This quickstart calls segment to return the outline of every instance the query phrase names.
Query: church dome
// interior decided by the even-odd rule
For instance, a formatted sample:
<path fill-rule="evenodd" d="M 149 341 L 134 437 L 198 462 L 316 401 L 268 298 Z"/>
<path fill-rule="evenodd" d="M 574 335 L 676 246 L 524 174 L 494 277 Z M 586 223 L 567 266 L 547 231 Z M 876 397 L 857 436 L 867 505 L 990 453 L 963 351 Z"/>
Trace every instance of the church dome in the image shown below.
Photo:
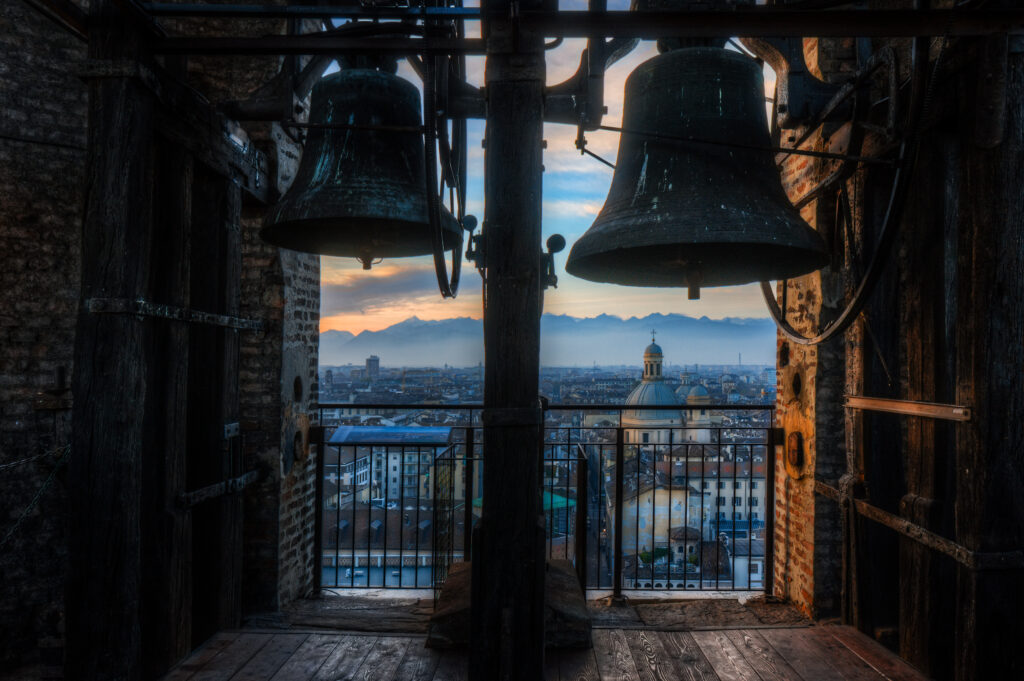
<path fill-rule="evenodd" d="M 669 405 L 678 405 L 679 403 L 672 389 L 665 382 L 655 381 L 644 381 L 639 384 L 626 399 L 625 404 L 629 406 Z M 681 411 L 673 410 L 638 410 L 634 409 L 623 413 L 624 426 L 627 420 L 633 422 L 640 421 L 647 422 L 666 421 L 664 422 L 681 421 L 682 416 Z"/>
<path fill-rule="evenodd" d="M 710 398 L 708 390 L 702 384 L 691 385 L 686 393 L 686 403 L 693 404 L 707 403 Z"/>
<path fill-rule="evenodd" d="M 660 346 L 653 342 L 647 346 L 644 352 L 645 355 L 663 355 L 662 349 Z"/>

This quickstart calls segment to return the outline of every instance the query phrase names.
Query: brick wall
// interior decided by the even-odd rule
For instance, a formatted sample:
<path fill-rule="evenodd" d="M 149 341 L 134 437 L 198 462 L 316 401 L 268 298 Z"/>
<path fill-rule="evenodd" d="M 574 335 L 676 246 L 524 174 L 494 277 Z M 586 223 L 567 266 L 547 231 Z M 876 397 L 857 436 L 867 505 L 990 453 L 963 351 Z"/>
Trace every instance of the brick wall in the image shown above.
<path fill-rule="evenodd" d="M 836 503 L 814 494 L 815 479 L 835 485 L 845 469 L 846 443 L 843 398 L 846 387 L 846 346 L 839 341 L 813 346 L 795 344 L 780 333 L 778 339 L 777 413 L 779 426 L 785 430 L 784 444 L 794 432 L 803 438 L 803 465 L 787 467 L 785 446 L 777 458 L 775 475 L 776 503 L 774 578 L 773 593 L 790 600 L 808 614 L 816 617 L 838 614 L 840 590 L 841 529 Z M 778 295 L 786 301 L 784 310 L 788 321 L 803 335 L 815 335 L 842 311 L 844 283 L 839 274 L 829 268 L 789 281 L 785 292 L 780 285 Z M 812 74 L 834 82 L 849 76 L 854 68 L 853 40 L 827 40 L 807 39 L 804 43 L 805 59 Z M 835 169 L 834 162 L 823 162 L 804 156 L 789 156 L 782 169 L 782 181 L 791 200 L 797 201 Z M 802 217 L 823 234 L 830 233 L 834 223 L 835 201 L 818 199 L 803 207 Z M 842 151 L 848 138 L 848 129 L 825 126 L 801 145 L 809 150 Z M 789 136 L 799 138 L 805 130 L 783 131 L 784 144 Z"/>
<path fill-rule="evenodd" d="M 0 670 L 40 661 L 60 663 L 65 535 L 64 477 L 53 453 L 23 465 L 9 464 L 61 447 L 69 441 L 70 412 L 39 407 L 62 407 L 69 396 L 58 388 L 70 382 L 79 279 L 79 250 L 86 139 L 86 86 L 75 77 L 73 64 L 84 56 L 84 44 L 21 2 L 0 2 L 0 291 L 0 468 L 0 496 Z M 53 472 L 53 478 L 17 528 L 15 523 Z"/>

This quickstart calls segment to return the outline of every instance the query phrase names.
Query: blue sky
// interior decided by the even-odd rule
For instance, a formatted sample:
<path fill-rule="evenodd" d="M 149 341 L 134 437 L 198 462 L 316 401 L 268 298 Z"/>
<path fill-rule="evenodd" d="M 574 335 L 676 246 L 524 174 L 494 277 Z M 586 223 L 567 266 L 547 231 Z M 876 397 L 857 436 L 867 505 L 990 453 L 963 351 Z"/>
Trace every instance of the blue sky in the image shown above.
<path fill-rule="evenodd" d="M 684 289 L 627 287 L 583 281 L 564 272 L 564 265 L 570 246 L 588 229 L 603 204 L 614 171 L 592 158 L 580 155 L 574 144 L 576 130 L 573 126 L 545 124 L 543 220 L 544 239 L 557 232 L 565 237 L 569 246 L 555 257 L 559 288 L 545 292 L 545 311 L 588 318 L 604 313 L 625 317 L 674 312 L 696 317 L 765 317 L 766 313 L 758 285 L 703 289 L 700 301 L 688 301 Z M 389 259 L 365 272 L 355 260 L 322 257 L 321 330 L 338 329 L 353 332 L 381 329 L 415 315 L 422 319 L 482 316 L 480 277 L 472 267 L 464 267 L 458 298 L 444 301 L 438 293 L 430 257 Z M 603 123 L 617 127 L 621 121 L 623 88 L 626 77 L 639 64 L 657 54 L 654 43 L 646 41 L 607 71 L 604 102 L 609 108 Z M 484 210 L 482 120 L 469 120 L 469 176 L 466 210 L 482 219 Z M 585 40 L 566 40 L 560 47 L 547 52 L 547 83 L 557 84 L 575 73 Z M 600 131 L 587 133 L 588 149 L 613 162 L 618 150 L 618 133 Z M 483 57 L 470 58 L 468 68 L 472 82 L 483 84 Z M 418 85 L 418 79 L 404 61 L 398 73 Z M 609 9 L 628 9 L 628 2 L 609 0 Z M 562 1 L 562 9 L 583 9 L 586 4 Z M 774 81 L 769 69 L 766 73 L 766 88 L 771 93 Z M 479 27 L 467 26 L 471 36 Z"/>

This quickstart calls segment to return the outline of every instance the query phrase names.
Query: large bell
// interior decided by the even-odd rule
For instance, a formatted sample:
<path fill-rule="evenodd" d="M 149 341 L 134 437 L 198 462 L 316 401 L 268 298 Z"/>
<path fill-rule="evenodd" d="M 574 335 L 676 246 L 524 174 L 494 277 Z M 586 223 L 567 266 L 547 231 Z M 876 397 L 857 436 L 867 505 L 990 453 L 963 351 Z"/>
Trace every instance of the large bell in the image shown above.
<path fill-rule="evenodd" d="M 428 215 L 423 144 L 421 125 L 419 92 L 411 83 L 393 74 L 373 70 L 351 69 L 327 76 L 318 83 L 312 93 L 310 128 L 297 174 L 289 190 L 267 216 L 260 234 L 265 241 L 289 249 L 326 255 L 358 258 L 366 268 L 377 259 L 422 255 L 432 253 L 432 233 Z M 455 218 L 442 206 L 441 222 L 446 250 L 461 243 L 461 232 Z"/>
<path fill-rule="evenodd" d="M 724 286 L 791 277 L 823 267 L 828 259 L 822 238 L 802 220 L 784 193 L 770 147 L 761 68 L 752 60 L 740 54 L 715 47 L 693 47 L 666 52 L 640 65 L 626 80 L 623 129 L 615 170 L 607 200 L 591 228 L 574 244 L 565 267 L 569 273 L 588 280 L 638 286 L 687 286 L 696 298 L 701 286 Z"/>

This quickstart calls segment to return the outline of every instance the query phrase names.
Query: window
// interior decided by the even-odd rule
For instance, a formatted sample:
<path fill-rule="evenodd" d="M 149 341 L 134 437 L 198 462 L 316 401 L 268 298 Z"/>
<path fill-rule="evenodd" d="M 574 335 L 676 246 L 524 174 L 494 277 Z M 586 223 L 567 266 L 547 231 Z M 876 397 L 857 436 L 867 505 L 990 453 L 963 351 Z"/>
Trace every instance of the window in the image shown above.
<path fill-rule="evenodd" d="M 718 489 L 725 489 L 726 487 L 726 483 L 721 481 L 718 484 Z"/>
<path fill-rule="evenodd" d="M 733 506 L 741 506 L 743 501 L 742 497 L 734 497 L 733 500 Z"/>
<path fill-rule="evenodd" d="M 709 489 L 710 485 L 710 483 L 706 481 L 705 481 L 703 482 L 702 483 L 702 489 Z"/>
<path fill-rule="evenodd" d="M 642 434 L 642 442 L 644 443 L 648 443 L 649 441 L 649 433 L 645 432 L 643 433 Z"/>
<path fill-rule="evenodd" d="M 725 506 L 726 504 L 726 499 L 723 497 L 717 497 L 717 505 L 720 506 Z"/>
<path fill-rule="evenodd" d="M 756 481 L 751 481 L 751 489 L 757 489 L 759 488 L 759 484 L 758 481 L 754 480 Z"/>
<path fill-rule="evenodd" d="M 742 512 L 734 512 L 733 517 L 734 520 L 742 520 L 743 516 Z"/>
<path fill-rule="evenodd" d="M 751 518 L 754 520 L 758 520 L 759 518 L 759 513 L 757 512 L 752 512 L 751 514 Z"/>
<path fill-rule="evenodd" d="M 759 574 L 760 568 L 760 563 L 754 562 L 753 561 L 750 565 L 750 573 L 753 574 Z"/>
<path fill-rule="evenodd" d="M 751 507 L 756 507 L 759 505 L 759 501 L 757 497 L 750 497 L 750 498 L 749 502 Z"/>

